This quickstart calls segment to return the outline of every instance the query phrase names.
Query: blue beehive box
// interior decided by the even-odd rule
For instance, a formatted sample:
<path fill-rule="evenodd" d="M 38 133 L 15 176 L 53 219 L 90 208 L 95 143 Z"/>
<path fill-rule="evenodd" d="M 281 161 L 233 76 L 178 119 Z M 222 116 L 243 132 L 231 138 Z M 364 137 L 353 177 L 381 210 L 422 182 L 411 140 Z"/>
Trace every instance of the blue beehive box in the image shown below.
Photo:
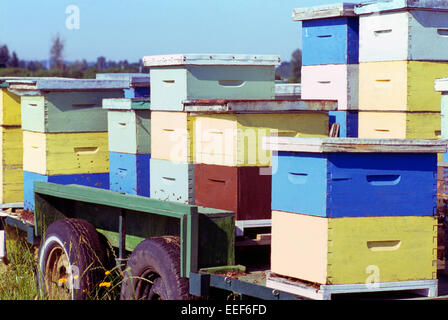
<path fill-rule="evenodd" d="M 109 153 L 110 169 L 110 190 L 131 194 L 149 197 L 150 195 L 150 154 L 132 154 L 112 152 Z"/>
<path fill-rule="evenodd" d="M 339 124 L 339 132 L 338 137 L 349 137 L 353 138 L 358 137 L 358 111 L 329 111 L 329 124 L 331 125 L 335 123 Z"/>
<path fill-rule="evenodd" d="M 62 175 L 44 175 L 27 171 L 24 171 L 24 209 L 34 211 L 35 207 L 34 194 L 34 181 L 40 181 L 54 183 L 64 185 L 73 184 L 82 185 L 104 189 L 109 189 L 109 173 L 78 174 Z"/>
<path fill-rule="evenodd" d="M 359 60 L 359 18 L 355 15 L 354 10 L 355 4 L 347 3 L 339 3 L 335 4 L 293 9 L 293 20 L 298 21 L 302 21 L 302 65 L 350 64 L 358 64 Z"/>
<path fill-rule="evenodd" d="M 274 158 L 272 188 L 272 210 L 291 212 L 324 217 L 407 216 L 434 215 L 436 207 L 436 195 L 437 153 L 446 151 L 446 140 L 419 140 L 391 139 L 385 140 L 342 138 L 268 138 L 265 142 L 265 148 L 279 152 Z"/>

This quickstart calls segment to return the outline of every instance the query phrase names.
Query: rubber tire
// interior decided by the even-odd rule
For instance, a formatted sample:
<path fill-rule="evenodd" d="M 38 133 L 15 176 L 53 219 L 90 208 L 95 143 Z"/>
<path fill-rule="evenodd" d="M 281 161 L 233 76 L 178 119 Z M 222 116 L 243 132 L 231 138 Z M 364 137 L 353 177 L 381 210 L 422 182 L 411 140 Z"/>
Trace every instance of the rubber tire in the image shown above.
<path fill-rule="evenodd" d="M 134 249 L 128 261 L 121 289 L 120 300 L 140 300 L 146 298 L 138 295 L 135 291 L 138 280 L 149 268 L 160 276 L 161 283 L 160 287 L 161 291 L 157 292 L 162 300 L 191 300 L 192 296 L 189 293 L 189 282 L 187 278 L 180 278 L 180 242 L 179 237 L 171 236 L 149 238 L 143 241 Z"/>
<path fill-rule="evenodd" d="M 38 255 L 38 267 L 39 269 L 38 282 L 41 292 L 45 293 L 44 270 L 49 254 L 54 247 L 63 245 L 65 253 L 68 257 L 69 263 L 79 268 L 78 286 L 72 290 L 72 300 L 85 300 L 88 296 L 89 292 L 104 278 L 104 272 L 107 267 L 111 265 L 111 258 L 107 247 L 105 247 L 105 241 L 98 233 L 93 225 L 84 220 L 68 218 L 53 222 L 47 229 L 44 237 L 41 242 Z"/>

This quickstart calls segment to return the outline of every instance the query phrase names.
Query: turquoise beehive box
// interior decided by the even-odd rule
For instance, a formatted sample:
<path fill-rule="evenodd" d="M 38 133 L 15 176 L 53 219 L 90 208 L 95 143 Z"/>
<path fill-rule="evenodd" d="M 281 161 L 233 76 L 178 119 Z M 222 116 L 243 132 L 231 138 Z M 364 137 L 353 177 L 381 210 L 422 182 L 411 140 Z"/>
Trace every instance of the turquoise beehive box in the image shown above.
<path fill-rule="evenodd" d="M 109 151 L 114 152 L 134 154 L 150 154 L 151 149 L 150 144 L 151 140 L 150 135 L 151 124 L 150 107 L 149 99 L 145 98 L 136 98 L 130 99 L 125 98 L 121 99 L 103 99 L 103 108 L 108 110 L 108 115 Z"/>
<path fill-rule="evenodd" d="M 152 110 L 183 111 L 183 101 L 197 99 L 275 99 L 275 66 L 279 64 L 280 60 L 279 56 L 263 55 L 257 56 L 253 55 L 203 54 L 179 54 L 175 55 L 148 56 L 143 58 L 144 65 L 150 67 L 151 101 Z"/>

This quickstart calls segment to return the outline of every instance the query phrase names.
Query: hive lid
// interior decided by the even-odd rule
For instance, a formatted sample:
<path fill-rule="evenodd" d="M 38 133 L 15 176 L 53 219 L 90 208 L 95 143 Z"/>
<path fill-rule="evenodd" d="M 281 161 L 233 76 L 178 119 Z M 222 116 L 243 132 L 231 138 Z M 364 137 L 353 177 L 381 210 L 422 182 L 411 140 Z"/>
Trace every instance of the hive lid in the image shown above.
<path fill-rule="evenodd" d="M 305 7 L 297 8 L 293 9 L 292 18 L 295 21 L 311 20 L 327 18 L 341 17 L 352 16 L 356 16 L 354 9 L 356 3 L 349 3 L 341 2 L 343 3 L 338 3 L 322 5 L 309 7 Z"/>
<path fill-rule="evenodd" d="M 184 106 L 184 111 L 202 113 L 200 112 L 211 113 L 269 113 L 311 111 L 329 111 L 337 109 L 337 100 L 319 100 L 277 99 L 253 100 L 255 99 L 198 99 L 196 100 L 187 100 L 183 102 Z"/>
<path fill-rule="evenodd" d="M 235 54 L 174 54 L 170 55 L 162 55 L 146 56 L 142 58 L 145 66 L 153 67 L 168 66 L 197 65 L 258 65 L 275 66 L 280 64 L 280 57 L 276 55 L 257 55 Z"/>
<path fill-rule="evenodd" d="M 448 139 L 441 140 L 421 139 L 370 139 L 348 138 L 312 138 L 278 137 L 265 137 L 263 140 L 263 148 L 267 150 L 293 152 L 328 153 L 342 152 L 359 153 L 445 153 L 447 150 Z"/>
<path fill-rule="evenodd" d="M 26 79 L 12 80 L 8 81 L 9 85 L 9 90 L 16 92 L 19 92 L 33 94 L 33 92 L 38 94 L 42 91 L 64 91 L 87 90 L 116 90 L 129 88 L 129 81 L 121 80 L 107 80 L 85 79 L 72 79 L 42 78 L 40 79 Z"/>
<path fill-rule="evenodd" d="M 136 87 L 145 87 L 150 85 L 150 79 L 149 74 L 137 73 L 100 73 L 96 74 L 96 79 L 99 80 L 120 80 L 127 81 L 129 82 L 129 86 Z"/>
<path fill-rule="evenodd" d="M 414 9 L 445 11 L 448 10 L 448 0 L 381 0 L 379 1 L 374 1 L 361 3 L 357 5 L 354 9 L 355 13 L 359 15 L 364 14 L 368 14 L 377 12 L 390 11 L 398 11 Z"/>
<path fill-rule="evenodd" d="M 150 110 L 150 98 L 112 98 L 110 99 L 102 99 L 102 108 L 112 110 Z"/>
<path fill-rule="evenodd" d="M 434 88 L 436 92 L 437 91 L 448 92 L 448 78 L 444 78 L 442 79 L 437 79 L 435 80 L 435 84 Z"/>

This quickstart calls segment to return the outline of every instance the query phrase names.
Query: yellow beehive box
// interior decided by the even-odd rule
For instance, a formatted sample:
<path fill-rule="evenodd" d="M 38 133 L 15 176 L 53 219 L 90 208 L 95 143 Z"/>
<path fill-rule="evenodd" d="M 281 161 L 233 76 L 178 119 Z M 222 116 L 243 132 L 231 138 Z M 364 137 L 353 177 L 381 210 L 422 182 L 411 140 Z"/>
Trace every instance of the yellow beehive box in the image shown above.
<path fill-rule="evenodd" d="M 387 139 L 391 138 L 406 139 L 439 139 L 441 136 L 441 116 L 440 112 L 359 112 L 358 117 L 358 138 L 364 138 Z"/>
<path fill-rule="evenodd" d="M 109 163 L 108 136 L 107 132 L 79 133 L 51 133 L 47 134 L 37 132 L 23 131 L 23 170 L 46 175 L 71 174 L 104 173 L 109 172 Z"/>
<path fill-rule="evenodd" d="M 272 212 L 271 269 L 273 273 L 321 284 L 348 284 L 436 279 L 437 263 L 437 219 L 432 216 L 368 217 L 344 218 L 328 218 L 276 211 Z"/>
<path fill-rule="evenodd" d="M 193 116 L 186 112 L 175 112 L 153 111 L 151 114 L 151 159 L 167 160 L 179 162 L 193 162 Z"/>
<path fill-rule="evenodd" d="M 448 73 L 448 62 L 410 61 L 390 61 L 388 62 L 370 62 L 360 63 L 359 72 L 359 110 L 390 111 L 436 111 L 440 112 L 440 94 L 434 91 L 434 79 L 446 77 Z"/>
<path fill-rule="evenodd" d="M 1 151 L 0 156 L 2 165 L 0 175 L 0 204 L 7 204 L 23 202 L 23 173 L 22 158 L 23 154 L 22 139 L 22 131 L 20 127 L 0 127 L 1 141 Z"/>
<path fill-rule="evenodd" d="M 20 96 L 14 94 L 8 91 L 7 88 L 0 88 L 0 110 L 1 108 L 0 117 L 0 125 L 15 126 L 21 126 L 21 101 Z"/>
<path fill-rule="evenodd" d="M 199 163 L 232 166 L 270 166 L 272 162 L 272 155 L 271 151 L 264 150 L 262 144 L 263 137 L 273 135 L 293 137 L 328 137 L 328 112 L 297 112 L 292 113 L 251 114 L 221 114 L 197 116 L 194 121 L 194 162 Z"/>

